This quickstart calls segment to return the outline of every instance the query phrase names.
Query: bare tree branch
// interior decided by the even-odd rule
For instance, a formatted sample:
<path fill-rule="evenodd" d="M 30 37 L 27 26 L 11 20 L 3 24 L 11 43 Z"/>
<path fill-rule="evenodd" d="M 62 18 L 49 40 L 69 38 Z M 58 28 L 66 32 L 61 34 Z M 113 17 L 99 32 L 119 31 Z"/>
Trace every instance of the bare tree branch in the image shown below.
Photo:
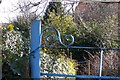
<path fill-rule="evenodd" d="M 0 0 L 0 5 L 2 1 L 3 0 Z"/>

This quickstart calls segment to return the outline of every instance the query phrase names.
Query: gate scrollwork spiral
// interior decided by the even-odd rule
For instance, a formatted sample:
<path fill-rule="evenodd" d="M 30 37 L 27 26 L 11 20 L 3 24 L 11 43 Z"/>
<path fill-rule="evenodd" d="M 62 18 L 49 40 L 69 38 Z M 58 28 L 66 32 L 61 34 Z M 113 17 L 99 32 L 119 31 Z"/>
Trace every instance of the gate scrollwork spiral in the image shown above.
<path fill-rule="evenodd" d="M 74 37 L 73 36 L 69 34 L 70 35 L 65 35 L 65 37 L 64 37 L 67 42 L 68 40 L 67 44 L 63 43 L 62 39 L 61 38 L 60 32 L 54 27 L 48 27 L 44 29 L 43 29 L 41 33 L 41 40 L 43 36 L 43 35 L 45 32 L 45 31 L 49 30 L 50 31 L 54 31 L 55 32 L 54 36 L 53 34 L 49 34 L 45 36 L 45 41 L 49 43 L 53 43 L 57 41 L 63 46 L 66 47 L 70 47 L 74 42 Z M 43 44 L 46 45 L 48 44 Z M 68 44 L 68 42 L 69 42 L 69 43 Z"/>

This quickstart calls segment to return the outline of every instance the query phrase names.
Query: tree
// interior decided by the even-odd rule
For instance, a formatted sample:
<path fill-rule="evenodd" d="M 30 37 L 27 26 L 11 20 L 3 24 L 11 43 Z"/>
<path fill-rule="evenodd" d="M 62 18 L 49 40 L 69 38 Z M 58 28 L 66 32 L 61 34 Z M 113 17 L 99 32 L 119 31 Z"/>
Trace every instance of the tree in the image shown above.
<path fill-rule="evenodd" d="M 26 12 L 26 8 L 28 12 L 29 9 L 31 15 L 32 14 L 36 14 L 36 16 L 34 16 L 33 20 L 40 17 L 41 16 L 43 16 L 45 12 L 46 17 L 47 19 L 48 12 L 46 15 L 45 11 L 46 12 L 46 8 L 47 8 L 49 7 L 47 7 L 49 2 L 50 2 L 50 3 L 52 6 L 51 5 L 51 10 L 53 10 L 53 8 L 59 9 L 61 9 L 57 11 L 58 13 L 58 11 L 61 12 L 62 12 L 62 9 L 64 9 L 66 13 L 68 13 L 72 10 L 73 12 L 74 8 L 74 5 L 78 3 L 78 2 L 73 1 L 75 2 L 67 1 L 68 2 L 64 1 L 52 2 L 51 0 L 51 2 L 49 0 L 43 0 L 38 1 L 28 0 L 25 1 L 22 1 L 18 2 L 17 6 L 15 7 L 17 7 L 16 10 L 21 10 L 19 11 L 23 13 Z M 69 9 L 65 9 L 68 7 L 69 5 Z M 58 6 L 63 6 L 59 8 Z M 58 8 L 55 7 L 57 6 Z M 54 4 L 55 2 L 55 6 Z M 48 9 L 47 10 L 50 11 Z"/>
<path fill-rule="evenodd" d="M 47 8 L 45 12 L 45 15 L 43 17 L 45 22 L 49 17 L 50 12 L 55 12 L 56 15 L 63 13 L 62 3 L 60 2 L 49 2 L 49 6 L 48 4 Z"/>
<path fill-rule="evenodd" d="M 115 46 L 112 45 L 116 45 L 113 43 L 118 43 L 114 41 L 116 40 L 116 41 L 118 40 L 117 36 L 118 38 L 118 34 L 117 32 L 119 31 L 117 27 L 118 25 L 117 26 L 118 22 L 118 3 L 106 3 L 98 2 L 88 3 L 84 3 L 80 2 L 78 6 L 76 7 L 75 16 L 75 22 L 79 24 L 80 24 L 81 28 L 79 29 L 83 29 L 83 27 L 87 29 L 83 31 L 87 31 L 88 33 L 89 35 L 89 33 L 93 34 L 97 36 L 99 36 L 98 40 L 99 39 L 103 39 L 105 39 L 99 42 L 101 42 L 98 47 L 115 47 Z M 99 29 L 95 32 L 96 31 L 91 32 L 91 30 L 92 29 L 92 30 L 95 28 L 92 28 L 90 29 L 90 28 L 93 24 L 93 26 L 96 26 L 96 27 L 96 29 Z M 104 31 L 104 33 L 100 33 L 101 32 L 100 30 Z M 99 37 L 101 36 L 99 35 L 104 35 L 102 36 L 101 37 L 101 38 Z M 119 46 L 116 46 L 116 48 L 117 47 Z M 99 26 L 98 28 L 97 26 Z M 95 33 L 97 33 L 99 34 L 97 34 Z M 101 43 L 101 46 L 100 45 Z"/>
<path fill-rule="evenodd" d="M 70 42 L 69 40 L 68 42 L 64 39 L 63 35 L 64 36 L 68 34 L 72 34 L 70 33 L 74 34 L 75 30 L 75 22 L 74 24 L 72 15 L 66 15 L 66 13 L 65 13 L 63 8 L 61 4 L 61 2 L 50 2 L 50 3 L 47 8 L 46 11 L 45 15 L 44 16 L 42 21 L 43 21 L 42 27 L 47 27 L 45 26 L 52 27 L 56 27 L 60 32 L 62 37 L 62 41 L 66 44 Z M 57 45 L 53 44 L 56 46 L 60 43 L 56 44 Z M 59 51 L 59 49 L 57 53 L 61 52 Z M 69 58 L 70 56 L 68 52 Z M 50 32 L 47 33 L 50 34 Z M 44 39 L 43 41 L 45 41 Z"/>

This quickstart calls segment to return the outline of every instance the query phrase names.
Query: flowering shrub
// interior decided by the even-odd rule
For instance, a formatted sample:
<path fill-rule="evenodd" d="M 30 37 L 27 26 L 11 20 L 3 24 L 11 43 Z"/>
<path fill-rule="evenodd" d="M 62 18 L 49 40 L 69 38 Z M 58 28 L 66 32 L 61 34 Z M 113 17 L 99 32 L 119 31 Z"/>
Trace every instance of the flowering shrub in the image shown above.
<path fill-rule="evenodd" d="M 50 73 L 63 74 L 74 74 L 75 76 L 76 72 L 76 67 L 77 65 L 75 61 L 69 58 L 65 58 L 67 57 L 64 55 L 60 55 L 56 56 L 55 54 L 47 54 L 43 52 L 41 52 L 41 71 L 46 73 Z"/>
<path fill-rule="evenodd" d="M 14 28 L 15 27 L 11 24 L 6 27 L 4 27 L 2 28 L 3 32 L 2 37 L 2 49 L 3 63 L 3 65 L 5 61 L 8 65 L 9 65 L 11 69 L 14 73 L 15 74 L 19 74 L 20 76 L 21 72 L 21 67 L 22 67 L 20 63 L 21 59 L 22 57 L 23 59 L 23 55 L 24 51 L 23 49 L 24 41 L 22 40 L 22 36 L 20 32 L 19 31 L 15 31 Z M 4 75 L 6 75 L 5 73 Z"/>
<path fill-rule="evenodd" d="M 21 36 L 20 32 L 16 31 L 7 31 L 9 32 L 5 32 L 7 33 L 3 36 L 5 41 L 5 43 L 4 45 L 3 43 L 5 52 L 6 50 L 10 50 L 10 53 L 15 54 L 19 54 L 19 55 L 23 53 L 22 48 L 24 44 L 23 40 L 22 39 L 22 34 Z M 18 51 L 19 51 L 19 52 L 18 53 Z"/>

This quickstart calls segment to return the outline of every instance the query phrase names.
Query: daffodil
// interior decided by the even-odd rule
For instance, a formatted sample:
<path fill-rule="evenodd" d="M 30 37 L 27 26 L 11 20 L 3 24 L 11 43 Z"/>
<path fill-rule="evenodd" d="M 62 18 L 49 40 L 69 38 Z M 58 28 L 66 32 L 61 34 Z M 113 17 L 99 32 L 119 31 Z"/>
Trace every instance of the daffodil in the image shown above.
<path fill-rule="evenodd" d="M 14 30 L 14 25 L 13 24 L 9 24 L 7 27 L 7 29 L 11 31 Z"/>

